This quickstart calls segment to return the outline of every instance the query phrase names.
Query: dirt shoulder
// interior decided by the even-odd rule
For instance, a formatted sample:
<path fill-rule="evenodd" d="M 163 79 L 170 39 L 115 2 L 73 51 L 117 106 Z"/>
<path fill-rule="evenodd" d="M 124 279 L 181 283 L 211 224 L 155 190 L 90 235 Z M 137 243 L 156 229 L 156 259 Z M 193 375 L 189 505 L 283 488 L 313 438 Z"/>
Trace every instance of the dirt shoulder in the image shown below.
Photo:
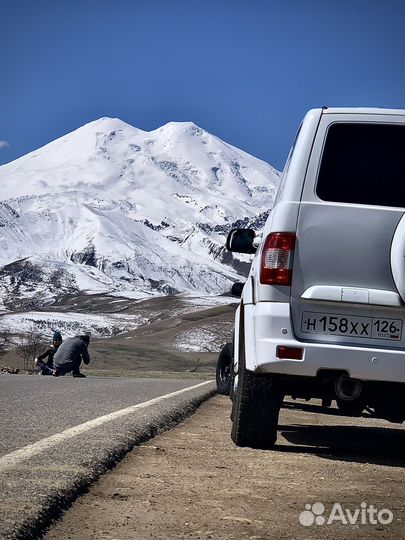
<path fill-rule="evenodd" d="M 322 538 L 326 539 L 373 538 L 404 538 L 405 511 L 403 506 L 405 438 L 403 428 L 379 420 L 359 419 L 320 413 L 320 407 L 303 403 L 289 404 L 281 411 L 278 447 L 272 451 L 237 448 L 230 439 L 230 401 L 227 397 L 217 396 L 207 402 L 190 418 L 172 430 L 156 437 L 133 451 L 116 469 L 106 475 L 83 496 L 47 534 L 45 539 L 112 538 L 174 539 L 178 538 L 203 539 L 231 539 Z M 340 503 L 342 508 L 360 512 L 354 525 L 344 524 L 337 509 L 334 515 L 339 517 L 331 524 L 326 523 L 335 503 Z M 379 510 L 388 509 L 394 514 L 391 524 L 371 523 L 366 512 L 370 505 Z M 316 519 L 313 513 L 301 514 L 309 504 L 322 503 L 326 510 L 317 517 L 321 524 L 303 525 L 299 521 Z M 319 513 L 322 509 L 319 505 L 313 508 Z M 386 512 L 382 518 L 390 518 Z"/>

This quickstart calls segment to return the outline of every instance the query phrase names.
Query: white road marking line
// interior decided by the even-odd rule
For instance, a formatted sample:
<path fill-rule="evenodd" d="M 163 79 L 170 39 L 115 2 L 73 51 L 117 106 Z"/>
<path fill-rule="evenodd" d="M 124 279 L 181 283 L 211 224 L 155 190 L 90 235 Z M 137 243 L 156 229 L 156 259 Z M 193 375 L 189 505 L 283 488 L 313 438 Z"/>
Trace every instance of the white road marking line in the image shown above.
<path fill-rule="evenodd" d="M 130 414 L 138 410 L 143 409 L 175 396 L 176 396 L 212 383 L 212 381 L 207 381 L 202 383 L 173 392 L 136 405 L 125 408 L 94 419 L 68 429 L 62 432 L 41 440 L 5 455 L 0 458 L 0 473 L 16 466 L 21 462 L 26 460 L 67 440 L 113 420 Z"/>

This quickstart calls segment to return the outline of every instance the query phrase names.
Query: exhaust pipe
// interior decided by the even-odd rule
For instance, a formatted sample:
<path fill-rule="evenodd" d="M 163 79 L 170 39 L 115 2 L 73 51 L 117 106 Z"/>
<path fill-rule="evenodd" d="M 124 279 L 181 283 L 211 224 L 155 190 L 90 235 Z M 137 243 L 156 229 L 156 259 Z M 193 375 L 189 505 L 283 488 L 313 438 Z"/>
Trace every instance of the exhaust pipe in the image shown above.
<path fill-rule="evenodd" d="M 341 399 L 347 401 L 351 401 L 357 399 L 360 395 L 362 391 L 363 386 L 361 381 L 357 379 L 350 378 L 349 376 L 344 374 L 335 380 L 334 387 L 336 395 Z"/>

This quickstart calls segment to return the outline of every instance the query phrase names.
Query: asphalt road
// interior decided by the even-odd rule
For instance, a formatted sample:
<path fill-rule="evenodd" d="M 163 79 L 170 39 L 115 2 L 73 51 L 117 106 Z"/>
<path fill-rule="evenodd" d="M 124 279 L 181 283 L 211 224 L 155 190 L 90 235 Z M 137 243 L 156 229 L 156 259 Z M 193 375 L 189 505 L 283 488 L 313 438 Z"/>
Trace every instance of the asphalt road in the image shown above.
<path fill-rule="evenodd" d="M 1 412 L 0 427 L 0 457 L 25 446 L 100 416 L 194 385 L 199 381 L 187 380 L 161 379 L 109 378 L 89 377 L 85 379 L 75 379 L 69 376 L 59 378 L 29 375 L 0 375 L 0 408 Z"/>
<path fill-rule="evenodd" d="M 116 465 L 133 448 L 157 434 L 175 425 L 191 413 L 214 392 L 214 381 L 199 381 L 164 379 L 89 378 L 83 379 L 4 375 L 0 377 L 0 390 L 2 413 L 0 422 L 2 455 L 0 455 L 0 540 L 36 540 L 46 526 L 66 508 L 72 501 L 105 472 Z"/>

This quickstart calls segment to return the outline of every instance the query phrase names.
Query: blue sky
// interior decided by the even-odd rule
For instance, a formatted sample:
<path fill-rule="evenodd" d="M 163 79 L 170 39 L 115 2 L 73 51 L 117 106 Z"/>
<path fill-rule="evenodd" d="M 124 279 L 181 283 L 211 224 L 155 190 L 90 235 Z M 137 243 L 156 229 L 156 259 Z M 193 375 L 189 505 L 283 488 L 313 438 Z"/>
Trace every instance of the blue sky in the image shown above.
<path fill-rule="evenodd" d="M 297 127 L 308 108 L 323 106 L 368 106 L 405 108 L 405 73 L 404 36 L 405 6 L 403 0 L 46 0 L 0 0 L 0 164 L 13 160 L 88 122 L 103 116 L 117 117 L 143 130 L 152 130 L 169 121 L 192 121 L 230 143 L 282 169 Z"/>

